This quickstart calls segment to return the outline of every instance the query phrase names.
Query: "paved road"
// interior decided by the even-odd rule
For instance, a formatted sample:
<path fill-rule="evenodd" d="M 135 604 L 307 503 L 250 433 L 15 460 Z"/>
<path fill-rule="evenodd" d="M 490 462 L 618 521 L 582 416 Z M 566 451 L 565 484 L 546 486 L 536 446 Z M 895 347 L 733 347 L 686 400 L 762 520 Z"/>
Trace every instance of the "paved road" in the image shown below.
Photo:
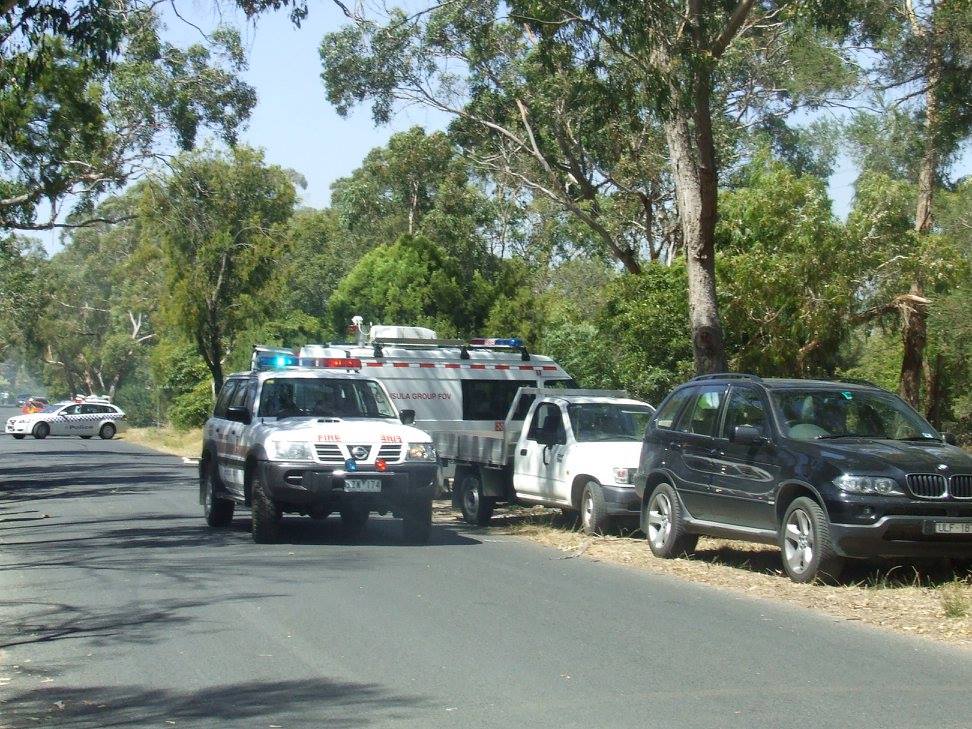
<path fill-rule="evenodd" d="M 243 514 L 228 531 L 207 530 L 199 514 L 192 471 L 176 459 L 120 442 L 57 439 L 16 441 L 3 435 L 0 451 L 0 727 L 558 727 L 784 727 L 968 727 L 972 722 L 972 664 L 968 654 L 822 617 L 803 610 L 749 600 L 681 582 L 578 559 L 482 530 L 437 527 L 429 547 L 400 546 L 397 522 L 377 519 L 358 543 L 344 539 L 338 523 L 286 518 L 283 545 L 254 546 Z"/>

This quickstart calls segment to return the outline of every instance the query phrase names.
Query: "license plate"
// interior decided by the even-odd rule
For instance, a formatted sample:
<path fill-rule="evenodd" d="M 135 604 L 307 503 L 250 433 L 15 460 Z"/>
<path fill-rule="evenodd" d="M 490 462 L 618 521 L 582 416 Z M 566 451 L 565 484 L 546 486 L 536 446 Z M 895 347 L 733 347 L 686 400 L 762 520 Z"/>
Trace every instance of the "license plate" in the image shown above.
<path fill-rule="evenodd" d="M 972 523 L 960 523 L 936 522 L 934 525 L 934 533 L 939 534 L 972 534 Z"/>
<path fill-rule="evenodd" d="M 372 493 L 381 492 L 381 483 L 380 479 L 345 479 L 345 492 Z"/>

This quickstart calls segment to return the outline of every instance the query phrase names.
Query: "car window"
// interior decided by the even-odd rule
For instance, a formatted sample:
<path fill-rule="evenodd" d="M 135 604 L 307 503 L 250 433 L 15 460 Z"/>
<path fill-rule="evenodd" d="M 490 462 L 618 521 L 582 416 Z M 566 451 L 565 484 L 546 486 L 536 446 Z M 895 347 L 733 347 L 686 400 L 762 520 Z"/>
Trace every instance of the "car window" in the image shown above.
<path fill-rule="evenodd" d="M 82 412 L 82 406 L 77 404 L 66 407 L 62 410 L 61 410 L 60 414 L 65 415 L 76 415 Z"/>
<path fill-rule="evenodd" d="M 559 406 L 553 403 L 542 403 L 536 410 L 527 435 L 528 440 L 539 441 L 542 434 L 548 437 L 553 436 L 553 442 L 561 444 L 566 442 L 566 437 L 561 410 Z"/>
<path fill-rule="evenodd" d="M 80 414 L 98 414 L 104 411 L 99 407 L 101 406 L 85 404 L 80 406 Z"/>
<path fill-rule="evenodd" d="M 579 442 L 604 441 L 639 441 L 643 439 L 648 421 L 654 412 L 649 406 L 608 403 L 576 403 L 568 405 L 568 415 L 575 439 Z"/>
<path fill-rule="evenodd" d="M 238 386 L 235 390 L 229 402 L 229 406 L 239 407 L 246 405 L 248 391 L 247 382 L 245 381 L 240 381 Z"/>
<path fill-rule="evenodd" d="M 773 399 L 790 437 L 801 440 L 811 440 L 821 438 L 846 438 L 850 437 L 901 440 L 938 438 L 937 432 L 919 415 L 902 400 L 893 394 L 885 392 L 838 388 L 829 389 L 820 388 L 811 390 L 791 389 L 773 391 Z"/>
<path fill-rule="evenodd" d="M 259 412 L 260 417 L 323 417 L 346 418 L 395 418 L 394 410 L 380 387 L 374 387 L 374 381 L 339 379 L 285 377 L 265 380 L 261 393 Z"/>
<path fill-rule="evenodd" d="M 721 406 L 724 398 L 725 390 L 724 386 L 700 388 L 697 395 L 679 422 L 678 431 L 713 437 Z"/>
<path fill-rule="evenodd" d="M 677 391 L 666 400 L 659 410 L 654 420 L 654 426 L 658 428 L 669 429 L 673 428 L 676 419 L 684 404 L 696 391 L 691 388 L 686 388 Z"/>
<path fill-rule="evenodd" d="M 770 434 L 764 401 L 762 399 L 759 392 L 751 388 L 733 387 L 727 404 L 725 420 L 721 435 L 724 439 L 730 439 L 736 427 L 741 426 L 750 426 L 758 429 L 762 435 L 766 436 Z"/>
<path fill-rule="evenodd" d="M 219 418 L 225 417 L 227 407 L 238 386 L 238 380 L 230 380 L 225 382 L 218 396 L 213 415 Z"/>

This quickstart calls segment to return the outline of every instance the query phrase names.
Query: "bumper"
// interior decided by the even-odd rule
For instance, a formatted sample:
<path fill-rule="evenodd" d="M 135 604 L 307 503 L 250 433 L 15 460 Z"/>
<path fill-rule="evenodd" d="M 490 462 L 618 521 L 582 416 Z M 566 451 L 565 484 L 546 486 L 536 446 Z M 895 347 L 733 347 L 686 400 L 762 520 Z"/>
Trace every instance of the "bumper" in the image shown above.
<path fill-rule="evenodd" d="M 358 471 L 347 474 L 343 471 L 335 471 L 316 464 L 261 461 L 258 465 L 261 480 L 275 501 L 285 508 L 290 507 L 310 513 L 336 511 L 345 506 L 365 507 L 372 511 L 400 511 L 402 507 L 419 500 L 432 498 L 435 486 L 436 463 L 413 463 L 391 464 L 386 472 Z M 380 492 L 348 492 L 344 489 L 346 478 L 380 480 Z"/>
<path fill-rule="evenodd" d="M 972 517 L 943 517 L 931 518 L 924 516 L 902 515 L 892 515 L 883 517 L 868 525 L 831 523 L 830 529 L 837 551 L 844 556 L 853 557 L 918 556 L 972 558 Z M 970 533 L 956 534 L 935 533 L 935 524 L 962 524 Z"/>
<path fill-rule="evenodd" d="M 641 500 L 634 485 L 621 486 L 610 484 L 602 484 L 602 491 L 608 513 L 612 516 L 629 516 L 636 517 L 640 514 Z"/>
<path fill-rule="evenodd" d="M 19 424 L 13 425 L 9 422 L 7 422 L 5 428 L 5 433 L 10 434 L 29 434 L 33 424 Z"/>

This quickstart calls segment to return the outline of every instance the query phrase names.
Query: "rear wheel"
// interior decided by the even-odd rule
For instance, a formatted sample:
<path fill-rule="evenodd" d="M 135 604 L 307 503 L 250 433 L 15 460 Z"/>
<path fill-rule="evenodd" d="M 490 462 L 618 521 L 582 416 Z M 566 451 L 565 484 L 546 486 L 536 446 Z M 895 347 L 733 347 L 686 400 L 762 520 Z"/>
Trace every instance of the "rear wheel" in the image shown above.
<path fill-rule="evenodd" d="M 407 506 L 404 512 L 402 522 L 403 536 L 405 541 L 412 544 L 424 544 L 428 542 L 431 534 L 432 516 L 432 499 L 425 499 Z"/>
<path fill-rule="evenodd" d="M 369 510 L 360 508 L 351 507 L 340 510 L 340 514 L 343 526 L 348 531 L 353 534 L 359 534 L 364 531 L 369 518 Z"/>
<path fill-rule="evenodd" d="M 204 515 L 208 526 L 217 528 L 229 526 L 232 522 L 235 508 L 234 502 L 220 497 L 217 486 L 215 468 L 211 466 L 207 470 L 203 486 L 204 502 Z"/>
<path fill-rule="evenodd" d="M 600 484 L 592 480 L 585 485 L 581 499 L 580 510 L 581 524 L 585 533 L 593 535 L 603 533 L 609 527 L 609 519 L 603 493 Z"/>
<path fill-rule="evenodd" d="M 671 558 L 679 557 L 694 551 L 698 541 L 698 536 L 686 532 L 681 504 L 674 490 L 669 484 L 661 483 L 653 490 L 642 511 L 641 528 L 647 537 L 651 551 L 656 557 Z"/>
<path fill-rule="evenodd" d="M 791 503 L 784 516 L 780 537 L 780 543 L 785 571 L 792 580 L 799 583 L 808 583 L 816 581 L 830 582 L 837 581 L 844 566 L 844 560 L 836 553 L 829 529 L 829 521 L 825 512 L 817 502 L 807 497 L 799 497 Z"/>
<path fill-rule="evenodd" d="M 50 432 L 50 426 L 46 423 L 42 422 L 37 424 L 33 430 L 32 434 L 35 439 L 43 439 L 47 437 Z"/>
<path fill-rule="evenodd" d="M 108 440 L 113 438 L 116 432 L 116 429 L 114 425 L 110 423 L 105 423 L 101 428 L 99 432 L 99 436 L 101 439 Z"/>
<path fill-rule="evenodd" d="M 484 496 L 480 480 L 476 475 L 469 474 L 464 477 L 462 482 L 461 505 L 461 510 L 464 518 L 468 523 L 483 526 L 488 525 L 492 517 L 495 505 L 495 498 Z"/>
<path fill-rule="evenodd" d="M 251 495 L 251 528 L 253 541 L 257 543 L 274 543 L 279 540 L 280 524 L 282 514 L 279 508 L 273 501 L 258 478 L 254 476 L 252 480 Z"/>

